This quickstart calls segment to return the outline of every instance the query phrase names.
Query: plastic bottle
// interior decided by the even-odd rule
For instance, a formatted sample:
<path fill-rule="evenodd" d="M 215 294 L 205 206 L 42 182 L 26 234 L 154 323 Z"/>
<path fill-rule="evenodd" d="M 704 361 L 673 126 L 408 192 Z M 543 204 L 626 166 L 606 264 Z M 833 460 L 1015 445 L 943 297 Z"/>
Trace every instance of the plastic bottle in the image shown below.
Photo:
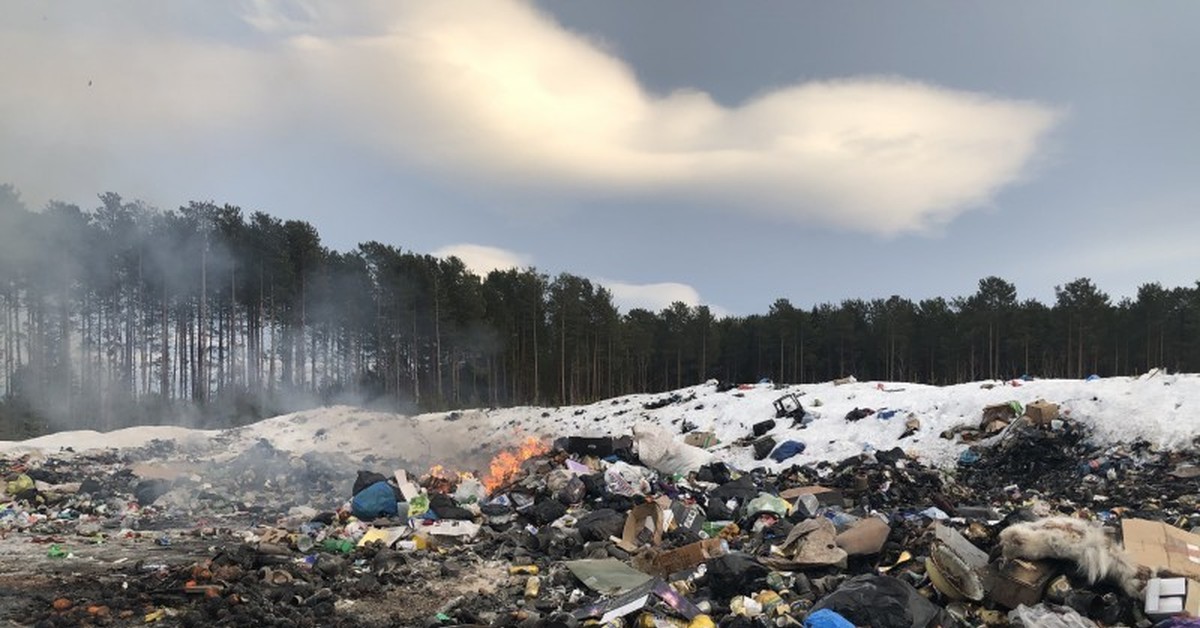
<path fill-rule="evenodd" d="M 296 538 L 295 543 L 297 550 L 303 553 L 306 553 L 312 550 L 315 545 L 315 542 L 312 537 L 306 534 L 299 534 Z"/>

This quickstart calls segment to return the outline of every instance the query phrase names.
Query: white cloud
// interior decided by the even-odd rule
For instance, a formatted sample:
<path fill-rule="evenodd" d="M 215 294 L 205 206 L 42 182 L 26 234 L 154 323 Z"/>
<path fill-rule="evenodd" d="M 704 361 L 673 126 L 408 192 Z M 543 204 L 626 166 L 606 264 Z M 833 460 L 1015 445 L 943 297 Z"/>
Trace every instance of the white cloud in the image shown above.
<path fill-rule="evenodd" d="M 622 313 L 638 308 L 657 313 L 678 301 L 691 306 L 703 305 L 698 291 L 691 286 L 683 283 L 671 282 L 644 284 L 638 284 L 601 279 L 596 281 L 612 293 L 614 303 Z"/>
<path fill-rule="evenodd" d="M 0 154 L 0 168 L 31 194 L 25 179 L 98 177 L 130 160 L 156 161 L 192 151 L 216 130 L 275 143 L 287 151 L 317 128 L 397 159 L 398 168 L 414 163 L 477 184 L 553 190 L 565 194 L 603 194 L 635 201 L 666 198 L 777 218 L 885 233 L 922 230 L 990 201 L 997 191 L 1025 176 L 1060 114 L 1045 106 L 890 77 L 858 77 L 785 86 L 729 108 L 700 91 L 650 94 L 627 65 L 587 37 L 569 31 L 526 3 L 512 1 L 376 2 L 347 9 L 345 3 L 310 1 L 288 3 L 252 2 L 242 17 L 263 40 L 239 45 L 142 26 L 142 36 L 109 37 L 105 32 L 48 32 L 14 27 L 0 36 L 0 82 L 17 88 L 0 97 L 0 142 L 17 148 Z M 83 87 L 94 70 L 106 69 L 102 89 Z M 136 177 L 138 163 L 123 166 Z"/>
<path fill-rule="evenodd" d="M 458 257 L 469 270 L 482 278 L 487 276 L 492 270 L 505 270 L 514 268 L 521 269 L 531 265 L 531 260 L 529 256 L 500 248 L 474 244 L 463 243 L 450 245 L 438 249 L 431 254 L 437 257 L 446 258 L 452 256 Z"/>

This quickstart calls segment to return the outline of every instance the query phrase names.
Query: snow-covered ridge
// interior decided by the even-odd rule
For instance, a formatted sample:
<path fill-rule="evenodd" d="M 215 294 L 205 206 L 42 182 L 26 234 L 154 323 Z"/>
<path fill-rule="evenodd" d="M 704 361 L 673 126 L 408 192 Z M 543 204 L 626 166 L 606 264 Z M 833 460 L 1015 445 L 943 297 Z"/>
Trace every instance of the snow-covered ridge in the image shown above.
<path fill-rule="evenodd" d="M 553 408 L 523 407 L 431 413 L 412 416 L 341 406 L 313 409 L 267 419 L 246 427 L 217 431 L 158 426 L 128 428 L 111 432 L 69 431 L 17 442 L 0 442 L 0 451 L 56 450 L 67 447 L 77 450 L 138 447 L 157 439 L 172 440 L 193 451 L 218 457 L 237 453 L 262 439 L 287 452 L 340 453 L 356 459 L 402 460 L 415 469 L 439 463 L 465 470 L 480 470 L 496 451 L 530 435 L 544 437 L 628 435 L 636 424 L 658 424 L 678 434 L 684 422 L 715 433 L 721 442 L 711 449 L 721 458 L 741 468 L 779 463 L 754 461 L 751 449 L 730 444 L 750 433 L 752 424 L 775 417 L 773 402 L 783 394 L 796 394 L 813 420 L 805 428 L 792 428 L 790 420 L 780 420 L 771 435 L 780 441 L 791 439 L 806 443 L 806 452 L 782 465 L 823 460 L 840 460 L 868 449 L 888 449 L 898 446 L 934 465 L 951 465 L 967 444 L 941 438 L 942 432 L 958 426 L 978 426 L 983 407 L 1012 400 L 1025 404 L 1040 399 L 1058 403 L 1065 415 L 1090 427 L 1099 442 L 1112 443 L 1144 439 L 1165 448 L 1188 448 L 1200 427 L 1200 375 L 1152 373 L 1135 378 L 1118 377 L 1087 381 L 1062 379 L 1007 382 L 979 382 L 942 387 L 895 382 L 828 383 L 781 386 L 757 384 L 720 392 L 712 382 L 667 393 L 629 395 L 585 405 Z M 856 408 L 896 410 L 886 420 L 873 416 L 851 423 L 844 416 Z M 915 434 L 901 440 L 910 414 L 921 423 Z M 652 410 L 643 407 L 674 396 L 681 400 Z"/>

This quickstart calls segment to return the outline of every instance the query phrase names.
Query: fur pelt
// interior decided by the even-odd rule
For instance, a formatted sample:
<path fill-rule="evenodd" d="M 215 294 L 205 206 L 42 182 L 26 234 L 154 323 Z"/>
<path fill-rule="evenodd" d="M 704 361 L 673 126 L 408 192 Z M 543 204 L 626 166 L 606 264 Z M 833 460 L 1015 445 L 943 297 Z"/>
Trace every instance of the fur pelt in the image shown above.
<path fill-rule="evenodd" d="M 1050 517 L 1032 522 L 1014 524 L 1003 530 L 999 536 L 1005 558 L 1042 559 L 1058 559 L 1072 562 L 1077 566 L 1078 574 L 1092 584 L 1104 580 L 1120 587 L 1126 594 L 1137 597 L 1150 573 L 1141 570 L 1107 534 L 1101 525 L 1084 520 L 1067 517 Z"/>

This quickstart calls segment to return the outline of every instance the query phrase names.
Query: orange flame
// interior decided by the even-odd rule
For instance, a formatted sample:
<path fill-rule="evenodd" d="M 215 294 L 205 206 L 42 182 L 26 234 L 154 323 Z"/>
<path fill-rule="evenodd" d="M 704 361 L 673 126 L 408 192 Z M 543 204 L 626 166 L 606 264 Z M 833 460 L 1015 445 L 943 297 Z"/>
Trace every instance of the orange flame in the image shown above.
<path fill-rule="evenodd" d="M 420 481 L 421 485 L 432 492 L 447 493 L 452 492 L 462 482 L 474 479 L 474 475 L 470 472 L 458 471 L 448 468 L 440 464 L 432 465 Z"/>
<path fill-rule="evenodd" d="M 494 457 L 490 463 L 488 472 L 484 475 L 482 482 L 489 493 L 490 493 L 510 482 L 516 475 L 520 469 L 521 463 L 530 458 L 544 453 L 549 450 L 549 446 L 537 438 L 532 436 L 527 438 L 516 448 L 502 451 Z"/>

